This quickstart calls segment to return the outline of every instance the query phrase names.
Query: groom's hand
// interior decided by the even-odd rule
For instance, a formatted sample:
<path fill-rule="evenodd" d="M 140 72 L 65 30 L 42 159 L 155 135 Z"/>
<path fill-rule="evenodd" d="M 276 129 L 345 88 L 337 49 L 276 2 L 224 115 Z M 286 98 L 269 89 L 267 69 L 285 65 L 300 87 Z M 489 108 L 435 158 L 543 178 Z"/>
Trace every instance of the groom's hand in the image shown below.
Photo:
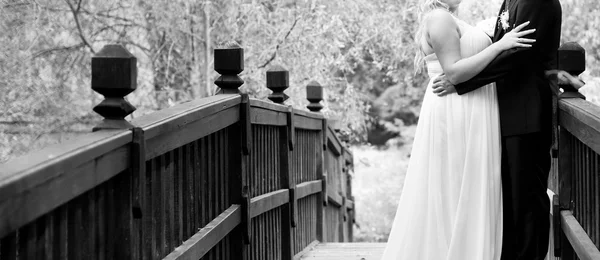
<path fill-rule="evenodd" d="M 433 93 L 441 97 L 450 94 L 457 92 L 453 84 L 448 81 L 445 74 L 441 74 L 434 79 L 432 89 L 433 89 Z"/>

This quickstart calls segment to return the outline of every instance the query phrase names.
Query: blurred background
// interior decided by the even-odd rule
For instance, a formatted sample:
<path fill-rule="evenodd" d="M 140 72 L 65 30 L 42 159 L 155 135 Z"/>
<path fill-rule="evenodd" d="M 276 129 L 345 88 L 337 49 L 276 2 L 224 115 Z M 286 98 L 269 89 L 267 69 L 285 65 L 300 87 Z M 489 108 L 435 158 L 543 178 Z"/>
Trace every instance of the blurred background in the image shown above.
<path fill-rule="evenodd" d="M 326 87 L 325 114 L 336 121 L 342 135 L 352 146 L 355 158 L 354 194 L 356 198 L 357 218 L 355 241 L 386 242 L 400 195 L 427 77 L 424 73 L 415 73 L 413 62 L 415 51 L 413 39 L 417 24 L 419 0 L 147 0 L 0 0 L 0 157 L 0 163 L 54 143 L 58 143 L 87 132 L 102 119 L 91 110 L 103 98 L 90 89 L 90 58 L 106 44 L 121 43 L 138 58 L 138 89 L 126 98 L 138 109 L 130 117 L 136 117 L 197 98 L 213 95 L 215 91 L 212 50 L 228 42 L 236 40 L 245 50 L 245 71 L 240 75 L 246 82 L 241 90 L 256 98 L 265 99 L 270 92 L 265 86 L 265 71 L 276 64 L 290 70 L 289 104 L 299 107 L 306 107 L 305 86 L 309 81 L 316 80 Z M 600 3 L 596 0 L 561 0 L 563 11 L 562 42 L 576 41 L 586 49 L 587 70 L 581 77 L 588 84 L 581 90 L 590 101 L 600 104 L 600 32 Z M 459 17 L 473 24 L 496 16 L 502 0 L 465 0 L 459 10 Z"/>

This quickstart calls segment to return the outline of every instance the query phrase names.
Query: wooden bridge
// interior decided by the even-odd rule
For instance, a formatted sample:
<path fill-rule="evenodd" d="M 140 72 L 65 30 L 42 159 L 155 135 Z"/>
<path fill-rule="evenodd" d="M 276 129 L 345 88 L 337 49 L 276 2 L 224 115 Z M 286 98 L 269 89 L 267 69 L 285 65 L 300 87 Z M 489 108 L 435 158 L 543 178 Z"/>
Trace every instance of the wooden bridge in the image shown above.
<path fill-rule="evenodd" d="M 0 166 L 0 259 L 266 259 L 345 259 L 379 259 L 385 244 L 352 242 L 355 207 L 351 183 L 353 168 L 352 154 L 320 112 L 323 89 L 316 81 L 307 86 L 308 111 L 282 105 L 287 98 L 283 92 L 289 85 L 289 73 L 279 66 L 267 72 L 267 87 L 273 91 L 268 102 L 250 98 L 237 89 L 244 83 L 238 75 L 243 71 L 243 48 L 215 49 L 215 69 L 222 76 L 214 83 L 221 88 L 218 95 L 181 104 L 128 122 L 124 118 L 136 109 L 123 98 L 136 88 L 136 58 L 120 46 L 108 45 L 92 59 L 92 88 L 106 97 L 94 110 L 105 118 L 91 133 L 59 145 L 51 146 Z M 555 120 L 557 142 L 550 185 L 554 206 L 552 214 L 553 225 L 550 258 L 571 259 L 600 259 L 600 108 L 586 101 L 570 85 L 561 85 L 562 92 L 557 92 Z M 585 69 L 582 50 L 573 45 L 565 45 L 559 54 L 562 69 L 577 75 Z"/>

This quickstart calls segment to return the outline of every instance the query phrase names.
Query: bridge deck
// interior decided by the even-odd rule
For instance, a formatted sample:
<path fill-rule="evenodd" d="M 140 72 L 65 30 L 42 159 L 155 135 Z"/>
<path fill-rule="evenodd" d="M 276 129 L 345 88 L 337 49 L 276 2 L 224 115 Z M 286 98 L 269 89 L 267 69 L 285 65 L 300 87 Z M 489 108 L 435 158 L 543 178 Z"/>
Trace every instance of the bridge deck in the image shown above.
<path fill-rule="evenodd" d="M 379 260 L 383 252 L 386 243 L 324 243 L 322 244 L 318 244 L 313 247 L 308 249 L 300 255 L 299 260 Z"/>

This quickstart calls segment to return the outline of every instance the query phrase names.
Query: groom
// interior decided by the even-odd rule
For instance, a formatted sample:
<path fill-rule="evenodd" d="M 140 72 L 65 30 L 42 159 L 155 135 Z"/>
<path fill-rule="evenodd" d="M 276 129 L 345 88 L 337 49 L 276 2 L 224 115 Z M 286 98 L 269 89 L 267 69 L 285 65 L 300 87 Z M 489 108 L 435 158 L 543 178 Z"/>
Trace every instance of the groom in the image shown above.
<path fill-rule="evenodd" d="M 548 250 L 549 238 L 549 219 L 550 205 L 547 193 L 547 181 L 550 168 L 550 157 L 552 113 L 551 92 L 548 81 L 543 72 L 557 67 L 557 50 L 559 46 L 561 27 L 561 8 L 559 0 L 504 0 L 493 39 L 494 43 L 514 27 L 528 21 L 532 22 L 527 29 L 535 28 L 536 32 L 526 37 L 537 40 L 531 48 L 518 48 L 505 51 L 496 58 L 479 74 L 471 80 L 454 86 L 446 80 L 443 75 L 434 81 L 434 92 L 439 95 L 456 91 L 460 95 L 470 92 L 492 82 L 496 82 L 502 138 L 502 175 L 504 224 L 503 237 L 502 260 L 543 260 Z M 501 15 L 506 11 L 509 15 Z"/>

